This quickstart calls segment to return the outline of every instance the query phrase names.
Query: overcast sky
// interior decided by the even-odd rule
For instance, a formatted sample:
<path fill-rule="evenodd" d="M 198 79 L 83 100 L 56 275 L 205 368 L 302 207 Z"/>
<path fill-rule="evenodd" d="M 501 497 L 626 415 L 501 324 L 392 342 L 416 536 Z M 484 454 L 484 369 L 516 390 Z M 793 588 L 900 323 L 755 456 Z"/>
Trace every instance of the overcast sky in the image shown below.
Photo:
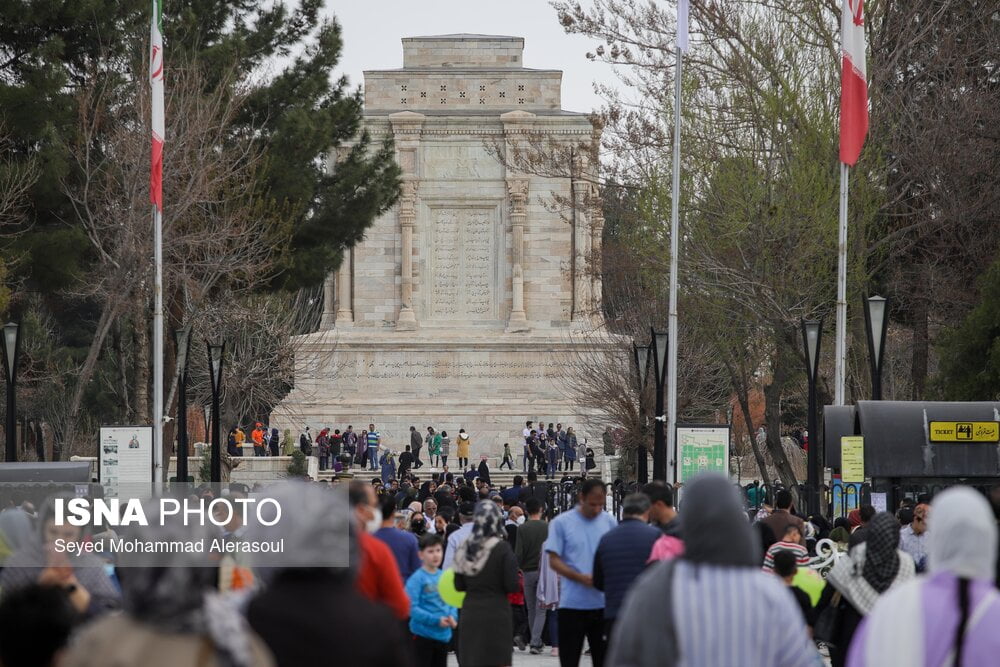
<path fill-rule="evenodd" d="M 585 53 L 597 45 L 584 37 L 566 34 L 558 22 L 555 11 L 546 0 L 326 0 L 326 10 L 337 18 L 343 28 L 344 48 L 338 70 L 349 77 L 352 86 L 361 85 L 363 70 L 397 68 L 402 66 L 401 38 L 405 37 L 457 33 L 474 33 L 519 36 L 525 39 L 524 66 L 530 68 L 563 70 L 562 97 L 564 110 L 587 112 L 601 106 L 601 99 L 593 92 L 593 82 L 613 83 L 614 77 L 607 65 L 586 60 Z"/>

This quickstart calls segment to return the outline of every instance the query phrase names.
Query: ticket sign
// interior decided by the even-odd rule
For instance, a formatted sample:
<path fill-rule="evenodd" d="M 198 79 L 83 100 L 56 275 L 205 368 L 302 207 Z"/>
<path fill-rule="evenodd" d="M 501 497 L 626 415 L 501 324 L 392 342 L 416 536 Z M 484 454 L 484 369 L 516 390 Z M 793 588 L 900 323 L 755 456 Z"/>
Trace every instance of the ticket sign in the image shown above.
<path fill-rule="evenodd" d="M 841 480 L 845 483 L 863 483 L 865 479 L 864 452 L 864 438 L 860 436 L 846 436 L 841 438 Z"/>
<path fill-rule="evenodd" d="M 964 442 L 979 443 L 995 443 L 1000 442 L 1000 422 L 994 421 L 960 422 L 946 421 L 930 421 L 929 426 L 929 436 L 930 442 L 960 443 Z"/>

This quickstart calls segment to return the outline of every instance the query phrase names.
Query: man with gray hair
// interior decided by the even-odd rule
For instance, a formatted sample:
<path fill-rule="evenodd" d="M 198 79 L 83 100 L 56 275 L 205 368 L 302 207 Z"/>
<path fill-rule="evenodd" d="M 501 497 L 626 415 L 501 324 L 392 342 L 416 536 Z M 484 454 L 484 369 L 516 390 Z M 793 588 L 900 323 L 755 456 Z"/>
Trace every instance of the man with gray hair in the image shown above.
<path fill-rule="evenodd" d="M 634 493 L 625 497 L 622 508 L 622 521 L 602 537 L 595 553 L 593 571 L 593 586 L 605 592 L 604 618 L 605 622 L 605 636 L 609 638 L 620 607 L 630 586 L 645 568 L 653 545 L 661 535 L 660 531 L 647 523 L 651 506 L 650 498 L 642 493 Z"/>

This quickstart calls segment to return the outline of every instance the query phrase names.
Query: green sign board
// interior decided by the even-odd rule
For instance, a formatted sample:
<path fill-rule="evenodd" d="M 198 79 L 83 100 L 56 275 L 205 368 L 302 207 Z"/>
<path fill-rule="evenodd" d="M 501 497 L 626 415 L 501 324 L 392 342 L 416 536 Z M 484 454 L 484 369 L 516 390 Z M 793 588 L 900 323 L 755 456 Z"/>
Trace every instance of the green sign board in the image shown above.
<path fill-rule="evenodd" d="M 676 432 L 676 440 L 678 452 L 678 481 L 684 483 L 703 471 L 714 471 L 729 477 L 730 425 L 678 425 Z"/>

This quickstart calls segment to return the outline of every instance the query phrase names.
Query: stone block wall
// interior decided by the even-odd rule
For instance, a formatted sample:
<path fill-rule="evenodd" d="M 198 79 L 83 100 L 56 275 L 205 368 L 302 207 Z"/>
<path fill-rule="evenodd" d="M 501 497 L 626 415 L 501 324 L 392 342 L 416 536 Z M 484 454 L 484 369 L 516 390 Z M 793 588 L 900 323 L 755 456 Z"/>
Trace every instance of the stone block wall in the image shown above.
<path fill-rule="evenodd" d="M 524 39 L 517 37 L 478 35 L 442 35 L 434 37 L 414 37 L 402 39 L 404 68 L 451 67 L 522 67 Z"/>

